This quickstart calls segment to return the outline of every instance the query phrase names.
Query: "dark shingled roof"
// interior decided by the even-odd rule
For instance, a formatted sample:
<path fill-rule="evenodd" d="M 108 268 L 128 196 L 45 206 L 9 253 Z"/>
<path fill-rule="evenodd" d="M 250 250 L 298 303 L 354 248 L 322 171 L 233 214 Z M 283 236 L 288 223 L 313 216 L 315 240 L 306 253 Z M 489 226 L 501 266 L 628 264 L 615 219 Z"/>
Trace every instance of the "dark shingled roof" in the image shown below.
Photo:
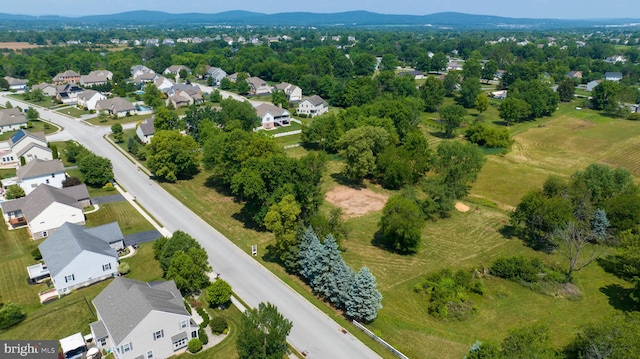
<path fill-rule="evenodd" d="M 24 197 L 9 201 L 1 202 L 0 205 L 4 213 L 15 212 L 21 210 L 28 221 L 33 219 L 54 202 L 62 203 L 71 206 L 82 209 L 83 205 L 79 201 L 89 198 L 87 187 L 83 184 L 76 186 L 59 189 L 45 184 L 41 184 L 28 195 Z"/>
<path fill-rule="evenodd" d="M 56 173 L 64 172 L 64 167 L 63 163 L 59 160 L 50 160 L 48 161 L 39 159 L 35 159 L 30 161 L 25 165 L 17 169 L 17 177 L 21 180 Z"/>

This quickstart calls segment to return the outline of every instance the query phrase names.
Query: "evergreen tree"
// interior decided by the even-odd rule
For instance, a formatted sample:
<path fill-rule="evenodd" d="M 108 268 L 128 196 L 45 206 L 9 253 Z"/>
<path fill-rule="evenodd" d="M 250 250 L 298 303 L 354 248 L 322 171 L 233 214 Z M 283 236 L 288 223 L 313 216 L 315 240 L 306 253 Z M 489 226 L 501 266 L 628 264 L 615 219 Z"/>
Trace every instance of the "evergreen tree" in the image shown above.
<path fill-rule="evenodd" d="M 318 268 L 318 261 L 323 255 L 325 251 L 324 247 L 317 237 L 314 235 L 304 255 L 304 260 L 301 262 L 306 264 L 300 268 L 300 274 L 311 283 L 319 271 Z"/>
<path fill-rule="evenodd" d="M 610 223 L 607 217 L 606 213 L 604 209 L 597 209 L 595 213 L 591 222 L 591 228 L 595 237 L 599 240 L 604 240 L 606 237 L 606 232 L 608 227 Z"/>
<path fill-rule="evenodd" d="M 330 284 L 332 294 L 328 298 L 333 304 L 339 308 L 344 308 L 348 298 L 349 291 L 355 279 L 355 273 L 344 261 L 340 256 L 336 263 L 332 265 L 333 271 L 333 280 Z"/>
<path fill-rule="evenodd" d="M 299 271 L 297 272 L 305 278 L 306 278 L 306 274 L 310 264 L 307 257 L 309 251 L 313 241 L 318 239 L 313 227 L 309 226 L 302 237 L 298 246 L 298 263 L 297 261 Z"/>
<path fill-rule="evenodd" d="M 326 298 L 331 298 L 337 295 L 335 286 L 334 284 L 336 280 L 335 275 L 335 268 L 342 259 L 337 243 L 333 235 L 329 234 L 324 241 L 324 247 L 326 251 L 326 256 L 321 259 L 324 263 L 324 272 L 316 278 L 318 286 L 317 291 L 322 294 Z"/>
<path fill-rule="evenodd" d="M 381 302 L 383 297 L 377 289 L 376 279 L 367 267 L 363 267 L 357 274 L 349 291 L 347 300 L 345 304 L 346 313 L 348 317 L 358 320 L 362 320 L 368 322 L 373 321 L 377 316 L 378 310 L 382 308 Z"/>

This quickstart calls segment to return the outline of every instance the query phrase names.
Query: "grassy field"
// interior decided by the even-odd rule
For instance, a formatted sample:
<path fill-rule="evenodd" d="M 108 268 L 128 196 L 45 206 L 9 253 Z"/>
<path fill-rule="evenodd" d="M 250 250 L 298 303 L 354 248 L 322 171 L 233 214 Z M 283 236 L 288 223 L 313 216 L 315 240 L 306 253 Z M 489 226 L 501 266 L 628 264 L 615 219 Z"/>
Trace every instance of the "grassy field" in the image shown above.
<path fill-rule="evenodd" d="M 122 123 L 120 124 L 131 123 L 135 123 L 143 120 L 152 117 L 152 114 L 145 115 L 134 115 L 115 119 L 110 117 L 105 118 L 107 119 L 102 123 L 98 117 L 95 117 L 85 121 L 89 123 L 98 126 L 111 126 L 116 123 Z"/>
<path fill-rule="evenodd" d="M 123 234 L 126 235 L 146 231 L 153 230 L 154 228 L 144 217 L 127 202 L 123 201 L 124 202 L 118 202 L 108 203 L 100 205 L 100 209 L 96 212 L 86 214 L 87 222 L 87 226 L 92 227 L 97 226 L 115 221 L 117 221 Z"/>
<path fill-rule="evenodd" d="M 91 114 L 89 113 L 91 112 L 71 106 L 73 107 L 67 107 L 56 110 L 56 112 L 67 115 L 77 118 L 79 118 L 83 115 Z"/>
<path fill-rule="evenodd" d="M 21 101 L 27 102 L 36 106 L 38 106 L 48 108 L 53 106 L 54 104 L 51 99 L 50 97 L 46 97 L 41 101 L 26 100 L 24 94 L 13 94 L 8 96 L 11 97 Z"/>

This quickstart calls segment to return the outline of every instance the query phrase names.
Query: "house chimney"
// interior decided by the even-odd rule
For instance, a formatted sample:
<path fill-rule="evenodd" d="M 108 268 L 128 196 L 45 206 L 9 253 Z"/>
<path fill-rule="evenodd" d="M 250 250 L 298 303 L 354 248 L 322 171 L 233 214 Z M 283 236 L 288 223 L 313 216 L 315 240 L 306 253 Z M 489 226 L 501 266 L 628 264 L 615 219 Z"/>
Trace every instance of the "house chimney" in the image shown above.
<path fill-rule="evenodd" d="M 280 108 L 282 108 L 282 103 L 279 103 L 278 106 Z"/>

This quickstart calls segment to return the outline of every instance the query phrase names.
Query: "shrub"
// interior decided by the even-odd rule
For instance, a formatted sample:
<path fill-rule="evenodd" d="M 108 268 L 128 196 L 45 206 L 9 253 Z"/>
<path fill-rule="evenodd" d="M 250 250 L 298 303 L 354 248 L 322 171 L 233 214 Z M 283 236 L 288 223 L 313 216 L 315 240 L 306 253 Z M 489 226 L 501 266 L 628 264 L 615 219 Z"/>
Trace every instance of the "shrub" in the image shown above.
<path fill-rule="evenodd" d="M 118 270 L 120 274 L 125 275 L 129 273 L 130 271 L 130 267 L 128 263 L 124 262 L 123 262 L 118 265 Z"/>
<path fill-rule="evenodd" d="M 640 113 L 636 112 L 637 113 L 632 113 L 627 116 L 627 119 L 630 120 L 639 121 L 640 119 Z"/>
<path fill-rule="evenodd" d="M 192 309 L 190 305 L 185 298 L 184 303 L 185 307 L 187 311 L 188 311 L 191 316 L 192 313 Z"/>
<path fill-rule="evenodd" d="M 22 311 L 21 306 L 15 303 L 10 302 L 3 304 L 0 310 L 0 329 L 6 329 L 18 324 L 26 318 L 26 315 Z"/>
<path fill-rule="evenodd" d="M 491 274 L 499 277 L 516 281 L 522 281 L 532 283 L 539 281 L 539 275 L 542 271 L 543 267 L 541 261 L 538 259 L 529 259 L 523 256 L 515 256 L 513 257 L 501 257 L 496 260 L 490 269 Z"/>
<path fill-rule="evenodd" d="M 452 317 L 462 321 L 477 310 L 469 298 L 471 292 L 482 295 L 486 290 L 483 284 L 473 278 L 470 272 L 458 269 L 455 273 L 448 269 L 445 269 L 440 272 L 427 277 L 423 283 L 413 290 L 418 291 L 425 290 L 429 297 L 429 301 L 428 312 L 433 316 L 441 319 Z"/>
<path fill-rule="evenodd" d="M 40 251 L 38 247 L 36 247 L 31 253 L 32 256 L 34 260 L 41 260 L 42 258 L 41 252 Z"/>
<path fill-rule="evenodd" d="M 115 189 L 115 188 L 111 182 L 109 182 L 105 184 L 102 188 L 106 190 L 107 191 L 114 191 Z"/>
<path fill-rule="evenodd" d="M 212 332 L 216 334 L 220 334 L 224 332 L 228 325 L 226 319 L 223 317 L 215 317 L 210 321 L 210 326 L 212 330 Z"/>
<path fill-rule="evenodd" d="M 221 279 L 218 279 L 210 285 L 207 289 L 207 301 L 210 307 L 214 308 L 220 306 L 225 305 L 230 302 L 230 300 L 232 293 L 232 289 L 230 285 L 225 281 Z"/>
<path fill-rule="evenodd" d="M 198 335 L 203 345 L 204 345 L 208 344 L 209 340 L 209 339 L 204 328 L 200 328 L 198 331 Z"/>
<path fill-rule="evenodd" d="M 200 324 L 200 328 L 203 328 L 209 325 L 210 319 L 209 315 L 206 312 L 201 306 L 197 306 L 196 309 L 199 315 L 203 318 L 203 322 Z"/>
<path fill-rule="evenodd" d="M 195 339 L 190 340 L 188 344 L 188 348 L 189 352 L 194 353 L 196 353 L 203 349 L 202 348 L 203 344 L 201 340 L 197 338 L 193 338 Z"/>

